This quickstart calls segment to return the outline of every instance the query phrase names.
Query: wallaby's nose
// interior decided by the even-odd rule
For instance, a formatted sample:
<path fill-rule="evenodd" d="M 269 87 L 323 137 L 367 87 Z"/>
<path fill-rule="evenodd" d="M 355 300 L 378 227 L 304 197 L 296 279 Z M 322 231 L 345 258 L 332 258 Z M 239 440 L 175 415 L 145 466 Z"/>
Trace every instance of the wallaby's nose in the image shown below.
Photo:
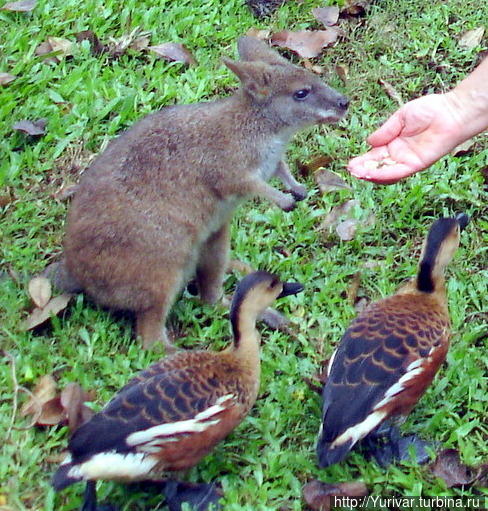
<path fill-rule="evenodd" d="M 337 101 L 337 106 L 341 109 L 345 110 L 348 108 L 350 101 L 346 96 L 340 96 L 338 100 Z"/>

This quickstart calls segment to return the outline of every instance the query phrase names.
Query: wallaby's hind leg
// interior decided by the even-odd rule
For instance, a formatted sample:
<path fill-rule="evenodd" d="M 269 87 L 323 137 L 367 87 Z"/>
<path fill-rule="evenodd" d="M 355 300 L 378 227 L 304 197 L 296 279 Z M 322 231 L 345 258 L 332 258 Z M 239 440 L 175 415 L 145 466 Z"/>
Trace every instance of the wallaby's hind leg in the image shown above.
<path fill-rule="evenodd" d="M 169 268 L 164 279 L 154 276 L 152 292 L 145 293 L 145 296 L 150 298 L 146 303 L 144 310 L 136 310 L 136 335 L 142 339 L 144 349 L 149 349 L 155 342 L 159 341 L 163 343 L 167 354 L 174 352 L 176 349 L 170 340 L 165 325 L 167 317 L 176 296 L 179 291 L 182 277 L 182 271 L 178 268 Z M 141 295 L 140 304 L 144 299 L 144 295 Z"/>
<path fill-rule="evenodd" d="M 162 307 L 154 307 L 144 311 L 140 311 L 136 313 L 136 335 L 141 338 L 144 349 L 150 349 L 155 342 L 160 341 L 164 344 L 165 348 L 167 354 L 174 352 L 176 349 L 169 339 L 166 328 L 164 324 L 169 307 L 164 310 Z"/>
<path fill-rule="evenodd" d="M 230 227 L 228 222 L 216 232 L 212 234 L 202 247 L 196 271 L 197 278 L 197 282 L 201 299 L 207 303 L 214 304 L 223 296 L 223 283 L 225 274 L 229 261 L 230 239 Z"/>

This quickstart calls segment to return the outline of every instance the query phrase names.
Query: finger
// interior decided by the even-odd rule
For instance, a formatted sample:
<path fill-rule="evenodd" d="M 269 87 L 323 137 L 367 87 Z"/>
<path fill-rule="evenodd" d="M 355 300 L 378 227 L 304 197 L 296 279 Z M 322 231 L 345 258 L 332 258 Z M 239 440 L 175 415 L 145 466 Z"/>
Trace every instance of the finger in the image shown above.
<path fill-rule="evenodd" d="M 385 159 L 390 157 L 388 149 L 385 145 L 380 147 L 376 147 L 372 149 L 366 153 L 360 156 L 354 158 L 349 161 L 347 168 L 351 173 L 357 177 L 362 177 L 373 167 L 372 163 L 375 162 L 379 165 L 379 163 Z"/>
<path fill-rule="evenodd" d="M 352 174 L 359 178 L 380 184 L 392 184 L 417 172 L 417 170 L 405 164 L 399 163 L 389 165 L 385 165 L 367 170 L 361 169 L 363 170 L 359 173 L 351 171 Z"/>
<path fill-rule="evenodd" d="M 374 147 L 379 146 L 386 145 L 401 134 L 404 126 L 403 121 L 403 113 L 402 108 L 396 112 L 378 129 L 374 132 L 367 138 L 367 142 Z"/>

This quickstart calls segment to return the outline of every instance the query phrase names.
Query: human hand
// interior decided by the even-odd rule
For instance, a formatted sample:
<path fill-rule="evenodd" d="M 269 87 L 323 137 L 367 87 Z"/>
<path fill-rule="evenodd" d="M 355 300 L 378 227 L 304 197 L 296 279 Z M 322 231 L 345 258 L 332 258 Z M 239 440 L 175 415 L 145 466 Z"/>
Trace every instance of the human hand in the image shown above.
<path fill-rule="evenodd" d="M 373 148 L 365 154 L 350 160 L 347 168 L 355 177 L 383 184 L 391 184 L 426 168 L 446 154 L 463 141 L 464 128 L 461 112 L 455 96 L 451 93 L 427 95 L 411 101 L 404 105 L 397 111 L 376 131 L 369 136 L 367 140 Z"/>

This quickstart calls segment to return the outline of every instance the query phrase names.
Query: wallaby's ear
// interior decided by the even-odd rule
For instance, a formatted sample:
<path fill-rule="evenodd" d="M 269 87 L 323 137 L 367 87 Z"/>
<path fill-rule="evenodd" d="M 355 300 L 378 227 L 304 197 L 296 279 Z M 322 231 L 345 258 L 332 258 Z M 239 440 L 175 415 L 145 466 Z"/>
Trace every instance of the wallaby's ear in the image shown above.
<path fill-rule="evenodd" d="M 241 61 L 261 61 L 270 64 L 285 64 L 289 63 L 286 59 L 282 58 L 279 54 L 262 41 L 250 36 L 243 36 L 238 39 L 238 50 Z"/>
<path fill-rule="evenodd" d="M 271 79 L 270 66 L 262 62 L 246 62 L 234 61 L 224 57 L 222 60 L 227 67 L 237 75 L 241 82 L 242 89 L 259 103 L 265 102 L 269 97 L 271 93 Z"/>

